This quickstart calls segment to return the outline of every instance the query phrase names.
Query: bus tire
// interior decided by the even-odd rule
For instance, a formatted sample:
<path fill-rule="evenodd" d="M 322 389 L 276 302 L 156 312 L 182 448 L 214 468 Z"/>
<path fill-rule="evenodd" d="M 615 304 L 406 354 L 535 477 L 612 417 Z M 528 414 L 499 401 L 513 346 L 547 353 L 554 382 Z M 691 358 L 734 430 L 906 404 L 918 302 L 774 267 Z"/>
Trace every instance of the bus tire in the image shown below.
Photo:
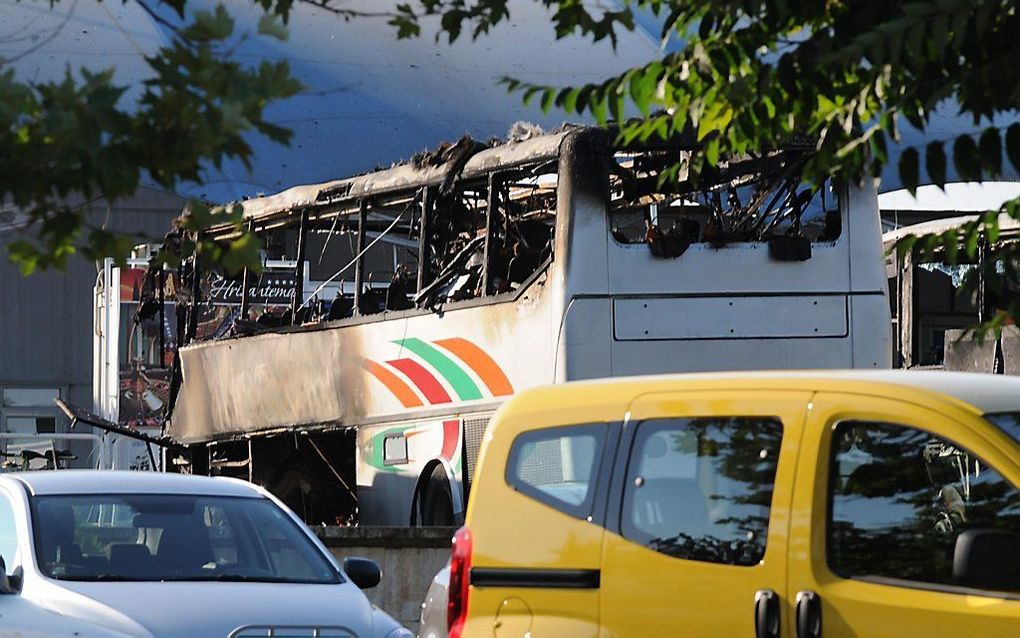
<path fill-rule="evenodd" d="M 421 521 L 424 526 L 454 526 L 453 500 L 449 480 L 444 469 L 440 464 L 433 468 L 425 488 L 421 504 Z"/>

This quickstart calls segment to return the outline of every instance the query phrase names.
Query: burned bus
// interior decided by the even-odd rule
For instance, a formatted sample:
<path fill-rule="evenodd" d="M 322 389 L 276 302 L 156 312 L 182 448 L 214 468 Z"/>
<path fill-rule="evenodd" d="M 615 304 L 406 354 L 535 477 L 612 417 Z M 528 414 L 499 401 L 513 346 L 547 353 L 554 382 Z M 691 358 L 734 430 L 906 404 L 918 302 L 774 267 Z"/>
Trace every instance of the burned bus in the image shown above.
<path fill-rule="evenodd" d="M 528 387 L 579 379 L 668 372 L 765 368 L 869 368 L 890 366 L 889 315 L 876 193 L 873 185 L 833 182 L 817 187 L 803 183 L 800 170 L 810 150 L 797 147 L 731 160 L 688 180 L 682 169 L 698 145 L 680 140 L 622 147 L 602 128 L 568 127 L 507 142 L 480 144 L 466 138 L 388 169 L 242 201 L 245 222 L 264 242 L 266 259 L 293 265 L 290 306 L 256 308 L 251 299 L 265 274 L 249 272 L 236 281 L 242 300 L 219 330 L 204 330 L 205 340 L 183 331 L 166 433 L 188 450 L 171 458 L 167 466 L 196 473 L 239 476 L 266 485 L 311 522 L 379 524 L 456 524 L 465 510 L 475 459 L 488 420 L 503 400 Z M 188 301 L 178 315 L 185 320 L 210 305 L 209 275 L 185 264 L 177 273 Z M 236 227 L 209 230 L 213 239 L 229 239 Z M 679 165 L 680 173 L 666 181 L 663 173 Z"/>

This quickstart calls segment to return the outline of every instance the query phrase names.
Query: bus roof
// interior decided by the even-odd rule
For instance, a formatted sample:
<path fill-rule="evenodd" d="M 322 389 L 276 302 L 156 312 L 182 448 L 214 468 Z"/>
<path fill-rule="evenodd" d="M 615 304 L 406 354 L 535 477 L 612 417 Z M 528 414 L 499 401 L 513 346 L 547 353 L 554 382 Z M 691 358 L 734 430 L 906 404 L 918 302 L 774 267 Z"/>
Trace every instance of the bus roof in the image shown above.
<path fill-rule="evenodd" d="M 263 220 L 305 207 L 320 206 L 339 200 L 386 193 L 398 190 L 438 184 L 444 180 L 451 164 L 455 164 L 452 154 L 446 152 L 458 145 L 443 145 L 430 154 L 431 158 L 419 162 L 411 161 L 395 165 L 389 168 L 352 177 L 314 184 L 296 186 L 275 194 L 229 203 L 224 206 L 240 204 L 243 208 L 245 218 Z M 558 157 L 562 141 L 571 134 L 586 130 L 594 130 L 594 127 L 571 126 L 552 133 L 545 133 L 518 140 L 514 139 L 478 152 L 470 156 L 460 173 L 461 178 L 471 178 L 496 168 L 554 159 Z M 465 138 L 459 144 L 472 141 Z"/>

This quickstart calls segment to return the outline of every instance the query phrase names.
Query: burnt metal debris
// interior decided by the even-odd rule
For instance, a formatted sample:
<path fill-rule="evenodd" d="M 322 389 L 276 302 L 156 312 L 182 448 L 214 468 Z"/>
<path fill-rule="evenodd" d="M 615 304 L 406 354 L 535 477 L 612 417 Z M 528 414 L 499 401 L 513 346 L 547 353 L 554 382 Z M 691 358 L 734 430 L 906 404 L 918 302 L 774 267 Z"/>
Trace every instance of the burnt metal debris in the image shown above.
<path fill-rule="evenodd" d="M 685 168 L 694 149 L 627 149 L 617 153 L 610 167 L 610 213 L 612 233 L 617 242 L 626 244 L 645 243 L 655 257 L 674 258 L 681 256 L 692 243 L 705 242 L 717 248 L 736 242 L 763 241 L 773 246 L 769 253 L 776 260 L 801 260 L 810 258 L 810 243 L 834 240 L 840 233 L 838 208 L 829 183 L 816 187 L 803 183 L 802 173 L 809 151 L 797 146 L 754 157 L 735 158 L 689 179 Z M 670 179 L 670 170 L 677 174 L 678 179 Z"/>

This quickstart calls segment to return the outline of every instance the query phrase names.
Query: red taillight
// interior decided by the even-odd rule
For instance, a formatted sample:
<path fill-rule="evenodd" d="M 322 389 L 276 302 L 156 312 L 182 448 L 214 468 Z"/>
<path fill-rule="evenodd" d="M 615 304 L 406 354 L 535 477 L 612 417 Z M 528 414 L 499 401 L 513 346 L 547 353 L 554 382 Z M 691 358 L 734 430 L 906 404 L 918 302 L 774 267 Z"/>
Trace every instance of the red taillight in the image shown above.
<path fill-rule="evenodd" d="M 467 527 L 461 527 L 454 535 L 452 544 L 451 565 L 448 592 L 447 622 L 449 638 L 461 638 L 467 614 L 469 590 L 472 547 L 472 539 L 470 531 Z"/>

